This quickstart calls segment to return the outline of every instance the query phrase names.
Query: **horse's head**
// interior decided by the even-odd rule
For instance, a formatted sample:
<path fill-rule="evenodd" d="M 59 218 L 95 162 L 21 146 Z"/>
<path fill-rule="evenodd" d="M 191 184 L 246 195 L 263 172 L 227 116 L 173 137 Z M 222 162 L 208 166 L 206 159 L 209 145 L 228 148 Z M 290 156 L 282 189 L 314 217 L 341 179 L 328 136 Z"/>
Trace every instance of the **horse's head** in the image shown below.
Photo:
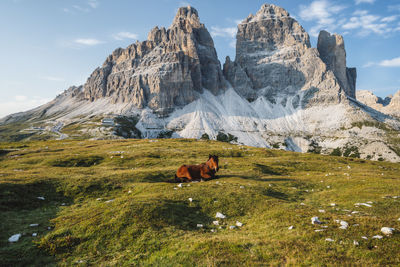
<path fill-rule="evenodd" d="M 210 168 L 214 170 L 216 173 L 219 169 L 218 160 L 218 156 L 214 155 L 209 155 L 209 158 L 207 162 Z"/>

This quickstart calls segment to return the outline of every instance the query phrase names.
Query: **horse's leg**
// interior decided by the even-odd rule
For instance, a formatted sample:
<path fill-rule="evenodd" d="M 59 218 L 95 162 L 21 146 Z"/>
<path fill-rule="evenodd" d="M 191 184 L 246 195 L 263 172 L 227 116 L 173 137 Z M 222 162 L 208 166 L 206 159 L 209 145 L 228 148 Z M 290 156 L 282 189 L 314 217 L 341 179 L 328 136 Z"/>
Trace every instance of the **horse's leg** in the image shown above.
<path fill-rule="evenodd" d="M 206 172 L 202 169 L 201 168 L 200 175 L 201 173 L 201 178 L 208 179 L 212 178 L 212 176 L 207 172 Z"/>

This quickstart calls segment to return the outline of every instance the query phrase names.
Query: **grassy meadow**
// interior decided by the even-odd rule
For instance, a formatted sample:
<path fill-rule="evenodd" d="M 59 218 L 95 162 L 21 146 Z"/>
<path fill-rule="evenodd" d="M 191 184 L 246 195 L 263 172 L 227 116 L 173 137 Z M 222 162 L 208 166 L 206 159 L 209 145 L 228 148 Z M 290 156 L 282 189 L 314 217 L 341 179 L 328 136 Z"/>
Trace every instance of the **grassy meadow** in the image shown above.
<path fill-rule="evenodd" d="M 178 139 L 140 140 L 75 141 L 71 140 L 0 143 L 0 266 L 261 266 L 266 265 L 311 266 L 400 266 L 400 232 L 387 237 L 379 230 L 385 226 L 400 229 L 400 164 L 312 154 L 305 154 L 235 145 L 221 142 Z M 170 183 L 179 165 L 206 162 L 210 153 L 220 157 L 220 169 L 217 179 L 194 183 Z M 18 233 L 23 234 L 18 242 L 10 243 L 7 239 Z M 316 215 L 323 224 L 314 226 L 310 221 Z M 348 229 L 341 229 L 337 220 L 347 221 Z M 215 218 L 217 212 L 224 214 L 226 218 Z M 355 203 L 369 203 L 370 207 Z M 381 235 L 382 239 L 371 237 Z M 236 226 L 239 221 L 243 226 Z"/>

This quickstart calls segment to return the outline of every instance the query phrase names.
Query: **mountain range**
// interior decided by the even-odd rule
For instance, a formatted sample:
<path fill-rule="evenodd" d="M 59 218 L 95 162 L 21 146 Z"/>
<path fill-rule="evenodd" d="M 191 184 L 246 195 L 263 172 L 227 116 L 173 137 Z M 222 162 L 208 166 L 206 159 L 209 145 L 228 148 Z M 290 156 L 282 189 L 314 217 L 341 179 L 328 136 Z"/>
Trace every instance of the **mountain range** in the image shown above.
<path fill-rule="evenodd" d="M 285 9 L 271 4 L 264 4 L 255 15 L 251 14 L 239 24 L 236 37 L 236 55 L 233 62 L 228 56 L 222 65 L 218 59 L 213 40 L 205 25 L 201 23 L 197 10 L 191 6 L 179 8 L 169 28 L 153 27 L 145 41 L 133 43 L 124 49 L 118 48 L 109 55 L 101 67 L 94 70 L 84 85 L 70 87 L 51 102 L 29 111 L 10 115 L 0 120 L 0 141 L 14 141 L 34 139 L 65 138 L 198 138 L 226 140 L 252 146 L 270 147 L 301 152 L 309 152 L 349 156 L 378 160 L 400 161 L 400 91 L 390 98 L 383 100 L 366 91 L 356 91 L 357 69 L 347 67 L 344 40 L 342 36 L 324 31 L 319 32 L 317 47 L 312 47 L 308 33 Z"/>

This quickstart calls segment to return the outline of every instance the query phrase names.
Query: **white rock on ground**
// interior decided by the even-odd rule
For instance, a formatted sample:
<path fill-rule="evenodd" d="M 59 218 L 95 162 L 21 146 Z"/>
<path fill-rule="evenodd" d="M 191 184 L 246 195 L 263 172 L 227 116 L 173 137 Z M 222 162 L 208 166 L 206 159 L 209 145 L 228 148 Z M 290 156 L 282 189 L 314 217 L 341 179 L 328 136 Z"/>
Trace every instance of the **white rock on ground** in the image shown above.
<path fill-rule="evenodd" d="M 321 232 L 325 231 L 325 229 L 316 229 L 315 232 Z"/>
<path fill-rule="evenodd" d="M 230 228 L 228 229 L 232 229 L 231 230 L 236 228 L 236 226 L 232 225 L 228 227 Z"/>
<path fill-rule="evenodd" d="M 346 221 L 340 220 L 336 220 L 341 226 L 338 228 L 343 229 L 347 229 L 349 225 Z"/>
<path fill-rule="evenodd" d="M 294 227 L 295 226 L 290 226 L 289 225 L 288 230 L 292 230 Z"/>
<path fill-rule="evenodd" d="M 238 221 L 236 221 L 236 226 L 240 227 L 243 226 L 243 223 L 242 223 Z"/>
<path fill-rule="evenodd" d="M 318 217 L 312 217 L 311 220 L 312 224 L 322 224 L 322 223 L 319 219 Z"/>
<path fill-rule="evenodd" d="M 36 227 L 40 225 L 36 223 L 35 224 L 31 224 L 28 226 L 32 227 Z"/>
<path fill-rule="evenodd" d="M 363 239 L 367 240 L 369 239 L 365 236 L 360 237 Z"/>
<path fill-rule="evenodd" d="M 381 239 L 384 237 L 380 235 L 376 235 L 371 238 L 373 239 Z"/>
<path fill-rule="evenodd" d="M 331 204 L 329 205 L 333 207 L 337 205 L 335 203 L 331 203 Z"/>
<path fill-rule="evenodd" d="M 37 233 L 33 233 L 32 236 L 35 237 L 37 236 Z"/>
<path fill-rule="evenodd" d="M 226 215 L 223 214 L 219 212 L 217 212 L 215 217 L 217 218 L 221 218 L 222 219 L 226 218 Z"/>
<path fill-rule="evenodd" d="M 319 213 L 325 213 L 325 210 L 321 209 L 317 211 L 321 212 Z"/>
<path fill-rule="evenodd" d="M 8 240 L 8 241 L 14 243 L 12 242 L 16 242 L 20 239 L 21 235 L 20 233 L 16 234 L 15 234 L 11 236 Z"/>
<path fill-rule="evenodd" d="M 202 228 L 203 226 L 203 224 L 197 224 L 198 229 L 199 228 Z"/>
<path fill-rule="evenodd" d="M 45 200 L 45 198 L 41 196 L 40 196 L 36 198 L 40 200 Z"/>
<path fill-rule="evenodd" d="M 182 188 L 182 183 L 181 183 L 177 185 L 178 187 Z"/>
<path fill-rule="evenodd" d="M 394 228 L 386 227 L 382 227 L 381 230 L 382 233 L 386 235 L 392 235 L 395 230 L 396 232 L 396 229 Z"/>
<path fill-rule="evenodd" d="M 194 200 L 192 198 L 188 198 L 189 202 L 192 202 Z"/>
<path fill-rule="evenodd" d="M 353 204 L 356 206 L 361 206 L 372 207 L 372 205 L 365 203 L 357 203 Z"/>
<path fill-rule="evenodd" d="M 356 246 L 360 245 L 359 244 L 359 242 L 355 240 L 353 240 L 353 244 Z"/>
<path fill-rule="evenodd" d="M 330 238 L 326 238 L 325 241 L 330 242 L 334 242 L 334 240 Z"/>
<path fill-rule="evenodd" d="M 219 221 L 213 221 L 214 226 L 215 225 L 219 225 Z"/>

